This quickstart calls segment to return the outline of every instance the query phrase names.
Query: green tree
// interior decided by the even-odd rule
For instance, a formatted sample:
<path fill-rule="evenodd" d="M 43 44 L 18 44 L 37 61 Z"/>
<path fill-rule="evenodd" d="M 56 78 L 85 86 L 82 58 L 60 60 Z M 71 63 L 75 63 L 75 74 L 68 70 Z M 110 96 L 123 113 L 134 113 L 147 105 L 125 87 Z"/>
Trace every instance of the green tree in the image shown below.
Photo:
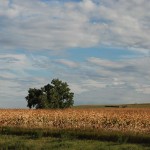
<path fill-rule="evenodd" d="M 40 88 L 42 89 L 30 88 L 28 91 L 28 95 L 25 97 L 27 101 L 27 107 L 32 108 L 40 109 L 45 108 L 62 108 L 60 109 L 67 108 L 73 106 L 74 100 L 73 102 L 74 93 L 71 92 L 69 87 L 67 83 L 62 81 L 58 79 L 53 79 L 51 82 L 51 84 L 48 84 L 43 87 Z"/>

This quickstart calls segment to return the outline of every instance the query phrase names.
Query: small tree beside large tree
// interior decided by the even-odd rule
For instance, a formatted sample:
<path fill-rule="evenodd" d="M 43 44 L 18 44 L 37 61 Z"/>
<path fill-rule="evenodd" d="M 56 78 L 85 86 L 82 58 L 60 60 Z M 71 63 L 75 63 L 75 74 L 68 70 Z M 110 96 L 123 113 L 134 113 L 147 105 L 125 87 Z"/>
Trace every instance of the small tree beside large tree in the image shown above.
<path fill-rule="evenodd" d="M 25 97 L 27 101 L 27 107 L 32 108 L 40 109 L 53 108 L 57 108 L 55 109 L 61 108 L 61 109 L 65 108 L 69 108 L 69 107 L 73 106 L 74 100 L 73 102 L 74 93 L 71 92 L 69 87 L 67 83 L 62 81 L 58 79 L 53 79 L 51 82 L 51 84 L 48 84 L 43 87 L 40 88 L 42 89 L 30 88 L 28 91 L 28 95 Z"/>

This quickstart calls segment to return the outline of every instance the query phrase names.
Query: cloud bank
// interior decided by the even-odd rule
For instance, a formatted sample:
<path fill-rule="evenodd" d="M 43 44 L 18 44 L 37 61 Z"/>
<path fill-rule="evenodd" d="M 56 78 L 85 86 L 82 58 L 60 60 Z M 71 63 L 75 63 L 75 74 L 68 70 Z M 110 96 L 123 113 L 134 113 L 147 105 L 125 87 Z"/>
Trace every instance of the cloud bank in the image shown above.
<path fill-rule="evenodd" d="M 24 97 L 26 96 L 29 88 L 39 88 L 48 83 L 54 78 L 59 78 L 67 82 L 72 90 L 75 94 L 75 104 L 95 104 L 118 103 L 130 103 L 149 102 L 150 88 L 150 82 L 149 80 L 150 72 L 148 68 L 150 61 L 149 57 L 131 59 L 119 60 L 116 61 L 103 59 L 94 57 L 87 58 L 85 61 L 76 63 L 76 62 L 65 59 L 56 60 L 52 60 L 48 57 L 44 56 L 34 56 L 34 59 L 31 55 L 19 54 L 4 54 L 0 56 L 0 60 L 1 64 L 0 71 L 1 72 L 0 79 L 0 85 L 4 85 L 0 87 L 0 92 L 1 98 L 7 99 L 12 102 L 21 99 L 24 101 L 22 105 L 25 103 Z M 38 59 L 38 64 L 36 63 Z"/>
<path fill-rule="evenodd" d="M 1 0 L 0 5 L 0 92 L 0 107 L 25 107 L 25 97 L 29 88 L 39 88 L 49 82 L 54 78 L 59 78 L 67 82 L 75 94 L 75 104 L 92 104 L 115 103 L 128 103 L 149 102 L 150 90 L 150 73 L 149 68 L 150 60 L 149 56 L 150 52 L 150 13 L 149 15 L 150 5 L 149 0 L 132 0 L 128 1 L 120 0 L 31 0 Z M 97 52 L 101 51 L 104 47 L 110 47 L 112 51 L 101 55 Z M 121 50 L 116 53 L 121 53 L 114 59 L 108 54 L 112 55 L 116 48 Z M 122 50 L 135 52 L 135 55 L 123 55 Z M 89 54 L 89 48 L 91 52 Z M 99 49 L 96 51 L 95 48 Z"/>
<path fill-rule="evenodd" d="M 115 0 L 90 0 L 74 1 L 68 0 L 63 1 L 55 0 L 57 1 L 49 0 L 28 0 L 24 1 L 16 0 L 2 0 L 0 6 L 0 21 L 1 19 L 0 28 L 0 44 L 2 49 L 18 49 L 20 48 L 30 50 L 62 50 L 77 47 L 88 47 L 104 45 L 108 46 L 119 47 L 131 48 L 149 51 L 150 47 L 150 14 L 149 16 L 150 3 L 146 0 L 129 0 L 131 1 Z"/>

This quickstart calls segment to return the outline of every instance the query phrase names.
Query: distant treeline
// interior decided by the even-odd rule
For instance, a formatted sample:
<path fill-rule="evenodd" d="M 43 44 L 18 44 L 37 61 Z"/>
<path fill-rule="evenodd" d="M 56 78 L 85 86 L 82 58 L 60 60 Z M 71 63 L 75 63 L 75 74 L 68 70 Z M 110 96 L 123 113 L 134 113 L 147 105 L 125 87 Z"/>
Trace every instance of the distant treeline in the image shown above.
<path fill-rule="evenodd" d="M 126 108 L 128 106 L 126 105 L 105 105 L 105 107 L 109 107 L 118 108 Z"/>

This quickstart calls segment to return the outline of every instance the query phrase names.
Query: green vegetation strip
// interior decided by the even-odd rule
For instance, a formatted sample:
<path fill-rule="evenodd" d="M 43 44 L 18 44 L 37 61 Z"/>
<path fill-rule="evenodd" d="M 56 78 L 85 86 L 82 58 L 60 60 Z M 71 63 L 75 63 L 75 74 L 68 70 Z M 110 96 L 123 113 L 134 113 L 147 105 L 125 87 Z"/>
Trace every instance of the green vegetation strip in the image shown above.
<path fill-rule="evenodd" d="M 30 136 L 26 135 L 22 136 L 10 135 L 0 135 L 0 150 L 83 150 L 81 149 L 86 150 L 150 150 L 150 148 L 148 145 L 138 144 L 130 144 L 126 143 L 121 144 L 113 142 L 103 142 L 95 140 L 85 140 L 73 139 L 75 140 L 64 138 L 46 137 L 39 138 L 33 139 Z"/>
<path fill-rule="evenodd" d="M 135 143 L 146 144 L 150 144 L 150 135 L 141 134 L 129 133 L 125 133 L 113 131 L 106 131 L 88 130 L 59 130 L 53 129 L 55 130 L 45 129 L 31 129 L 23 128 L 5 127 L 1 127 L 0 130 L 0 134 L 3 135 L 10 135 L 25 136 L 25 135 L 29 136 L 34 139 L 40 138 L 43 137 L 48 137 L 63 138 L 72 139 L 87 140 L 91 140 L 108 141 L 120 143 Z"/>

